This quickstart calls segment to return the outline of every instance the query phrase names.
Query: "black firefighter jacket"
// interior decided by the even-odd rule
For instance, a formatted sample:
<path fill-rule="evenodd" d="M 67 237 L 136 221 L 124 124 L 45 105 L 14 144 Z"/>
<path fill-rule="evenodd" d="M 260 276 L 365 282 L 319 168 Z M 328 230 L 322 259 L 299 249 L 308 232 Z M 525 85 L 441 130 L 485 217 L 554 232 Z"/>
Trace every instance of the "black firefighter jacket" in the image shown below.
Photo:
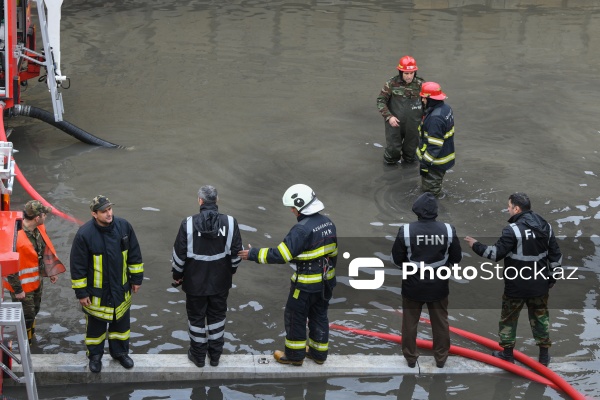
<path fill-rule="evenodd" d="M 424 271 L 424 279 L 420 279 L 421 266 L 420 262 L 435 269 L 443 266 L 452 267 L 452 265 L 461 261 L 462 257 L 461 247 L 454 227 L 449 224 L 436 221 L 437 213 L 437 202 L 433 195 L 426 193 L 416 200 L 412 209 L 418 217 L 418 221 L 406 224 L 399 228 L 398 234 L 392 249 L 392 261 L 398 268 L 403 268 L 403 263 L 413 263 L 419 266 L 417 272 L 408 276 L 402 282 L 402 295 L 413 301 L 428 302 L 441 301 L 449 295 L 449 288 L 448 279 L 439 279 L 435 273 L 431 276 L 428 271 Z M 411 270 L 414 268 L 406 266 Z"/>
<path fill-rule="evenodd" d="M 297 218 L 298 223 L 294 225 L 280 244 L 275 248 L 250 248 L 248 256 L 248 260 L 263 264 L 278 264 L 291 263 L 295 265 L 296 271 L 291 277 L 291 281 L 297 289 L 310 293 L 321 292 L 324 288 L 323 283 L 324 279 L 331 290 L 336 284 L 335 268 L 338 254 L 336 226 L 328 217 L 318 213 L 307 215 L 300 214 Z"/>
<path fill-rule="evenodd" d="M 425 112 L 422 123 L 419 127 L 420 142 L 417 150 L 417 154 L 422 168 L 432 168 L 445 171 L 453 167 L 455 163 L 454 126 L 454 118 L 452 108 L 442 101 L 432 101 L 433 105 L 425 110 Z"/>
<path fill-rule="evenodd" d="M 237 221 L 231 216 L 219 213 L 217 203 L 204 203 L 200 208 L 200 213 L 186 218 L 182 222 L 173 247 L 172 262 L 172 273 L 175 280 L 183 278 L 182 290 L 187 294 L 194 296 L 209 296 L 224 292 L 232 287 L 232 277 L 241 261 L 237 253 L 243 249 L 242 240 Z"/>
<path fill-rule="evenodd" d="M 556 282 L 551 273 L 552 269 L 561 266 L 562 256 L 551 227 L 543 218 L 532 211 L 526 211 L 512 216 L 509 220 L 510 224 L 503 229 L 502 235 L 494 246 L 488 246 L 476 241 L 473 246 L 473 251 L 480 256 L 496 261 L 504 260 L 504 293 L 507 297 L 518 298 L 527 298 L 544 296 L 549 292 L 549 285 Z"/>
<path fill-rule="evenodd" d="M 78 299 L 90 297 L 91 305 L 83 308 L 84 312 L 96 318 L 107 321 L 119 320 L 130 307 L 131 303 L 131 285 L 142 285 L 144 268 L 139 244 L 131 224 L 123 218 L 114 217 L 112 223 L 105 227 L 98 225 L 94 218 L 80 227 L 74 239 L 70 255 L 70 267 L 72 286 Z"/>

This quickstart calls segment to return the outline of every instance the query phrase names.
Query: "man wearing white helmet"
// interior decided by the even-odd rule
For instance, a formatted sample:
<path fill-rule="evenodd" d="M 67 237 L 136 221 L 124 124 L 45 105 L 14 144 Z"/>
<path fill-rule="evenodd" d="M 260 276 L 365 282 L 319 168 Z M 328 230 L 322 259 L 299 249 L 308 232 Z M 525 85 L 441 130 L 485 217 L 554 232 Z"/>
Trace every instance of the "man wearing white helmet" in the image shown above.
<path fill-rule="evenodd" d="M 242 259 L 264 264 L 279 264 L 290 263 L 295 264 L 296 271 L 291 278 L 291 286 L 284 313 L 285 331 L 286 329 L 285 351 L 275 350 L 274 357 L 278 363 L 302 366 L 305 356 L 322 365 L 328 356 L 329 323 L 327 313 L 333 289 L 336 283 L 335 268 L 338 253 L 336 227 L 330 219 L 319 212 L 324 209 L 324 205 L 309 186 L 302 184 L 296 184 L 287 189 L 282 200 L 284 205 L 290 207 L 298 221 L 279 245 L 273 248 L 253 248 L 249 245 L 249 250 L 242 250 L 238 254 Z M 308 320 L 309 333 L 307 344 L 306 325 Z"/>

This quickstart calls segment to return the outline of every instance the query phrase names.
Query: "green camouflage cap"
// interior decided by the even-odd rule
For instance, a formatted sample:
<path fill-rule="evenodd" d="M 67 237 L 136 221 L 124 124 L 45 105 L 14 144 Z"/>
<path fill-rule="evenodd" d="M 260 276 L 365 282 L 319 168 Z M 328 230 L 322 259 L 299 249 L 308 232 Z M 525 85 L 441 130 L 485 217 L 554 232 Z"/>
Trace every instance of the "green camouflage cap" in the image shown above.
<path fill-rule="evenodd" d="M 40 201 L 36 200 L 31 200 L 26 203 L 24 210 L 24 212 L 27 216 L 31 217 L 35 217 L 40 215 L 43 213 L 50 213 L 52 209 L 52 207 L 48 207 L 43 205 Z"/>
<path fill-rule="evenodd" d="M 99 195 L 92 199 L 90 203 L 90 210 L 93 212 L 106 210 L 108 207 L 114 205 L 108 198 L 102 195 Z"/>

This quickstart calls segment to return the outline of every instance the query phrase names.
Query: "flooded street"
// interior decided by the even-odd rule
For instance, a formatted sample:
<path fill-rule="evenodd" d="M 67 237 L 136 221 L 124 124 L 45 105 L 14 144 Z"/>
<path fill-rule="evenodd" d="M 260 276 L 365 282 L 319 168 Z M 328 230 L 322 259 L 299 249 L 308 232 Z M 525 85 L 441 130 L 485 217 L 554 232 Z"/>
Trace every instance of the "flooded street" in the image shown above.
<path fill-rule="evenodd" d="M 507 223 L 506 200 L 512 192 L 529 193 L 533 209 L 551 223 L 564 256 L 562 265 L 574 275 L 559 282 L 550 292 L 552 358 L 580 361 L 584 372 L 564 376 L 581 394 L 600 398 L 600 314 L 599 310 L 600 244 L 600 5 L 595 1 L 543 0 L 314 1 L 78 0 L 62 4 L 62 72 L 71 78 L 71 88 L 64 91 L 65 120 L 103 139 L 128 147 L 124 150 L 91 147 L 42 122 L 24 117 L 8 120 L 17 164 L 34 188 L 58 209 L 84 221 L 90 218 L 89 201 L 100 193 L 115 203 L 114 214 L 133 223 L 144 257 L 145 281 L 132 306 L 131 352 L 185 354 L 189 343 L 184 293 L 171 287 L 171 249 L 182 219 L 197 212 L 197 189 L 206 183 L 218 187 L 220 211 L 237 217 L 245 246 L 276 247 L 296 221 L 280 200 L 285 190 L 294 183 L 309 184 L 326 206 L 325 213 L 337 224 L 341 253 L 351 253 L 338 264 L 338 282 L 330 312 L 330 323 L 399 335 L 401 326 L 400 276 L 388 259 L 399 225 L 417 219 L 410 209 L 419 192 L 419 168 L 383 165 L 384 124 L 374 102 L 385 81 L 397 73 L 398 58 L 409 53 L 418 61 L 420 77 L 440 83 L 455 114 L 457 163 L 443 181 L 448 196 L 440 201 L 440 220 L 455 225 L 460 238 L 469 235 L 491 245 Z M 161 387 L 115 388 L 102 399 L 188 398 L 233 399 L 263 398 L 532 399 L 564 399 L 556 391 L 508 374 L 495 376 L 403 376 L 372 378 L 336 378 L 313 383 L 212 382 L 212 396 L 207 387 L 168 383 Z M 283 311 L 292 271 L 288 266 L 241 263 L 228 302 L 225 354 L 270 354 L 284 345 Z M 85 354 L 84 320 L 66 272 L 55 286 L 46 283 L 32 352 Z M 454 279 L 450 285 L 450 325 L 496 340 L 503 281 Z M 329 349 L 332 354 L 400 354 L 397 344 L 332 330 Z M 349 286 L 348 263 L 356 257 L 383 258 L 386 268 L 384 287 L 360 292 Z M 77 225 L 52 215 L 45 224 L 61 259 L 67 264 Z M 96 399 L 85 388 L 39 388 L 40 398 Z M 51 110 L 46 85 L 35 82 L 23 95 L 24 103 Z M 517 349 L 538 358 L 525 312 L 520 317 Z M 11 206 L 18 210 L 30 198 L 16 182 Z M 478 266 L 483 262 L 462 241 L 464 265 Z M 488 352 L 466 339 L 453 335 L 453 344 Z M 431 339 L 430 327 L 420 326 L 420 338 Z"/>

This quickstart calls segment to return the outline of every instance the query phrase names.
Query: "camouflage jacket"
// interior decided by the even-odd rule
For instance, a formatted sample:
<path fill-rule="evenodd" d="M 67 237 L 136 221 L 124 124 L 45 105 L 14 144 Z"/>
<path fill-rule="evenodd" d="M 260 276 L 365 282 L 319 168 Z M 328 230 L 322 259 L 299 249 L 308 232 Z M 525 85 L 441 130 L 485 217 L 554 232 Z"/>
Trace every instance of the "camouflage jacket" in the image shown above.
<path fill-rule="evenodd" d="M 387 81 L 381 91 L 377 99 L 377 107 L 383 118 L 387 120 L 391 116 L 393 115 L 389 108 L 390 100 L 394 97 L 400 97 L 409 100 L 419 99 L 421 86 L 424 81 L 424 79 L 417 77 L 409 84 L 403 81 L 400 75 L 396 75 Z"/>

